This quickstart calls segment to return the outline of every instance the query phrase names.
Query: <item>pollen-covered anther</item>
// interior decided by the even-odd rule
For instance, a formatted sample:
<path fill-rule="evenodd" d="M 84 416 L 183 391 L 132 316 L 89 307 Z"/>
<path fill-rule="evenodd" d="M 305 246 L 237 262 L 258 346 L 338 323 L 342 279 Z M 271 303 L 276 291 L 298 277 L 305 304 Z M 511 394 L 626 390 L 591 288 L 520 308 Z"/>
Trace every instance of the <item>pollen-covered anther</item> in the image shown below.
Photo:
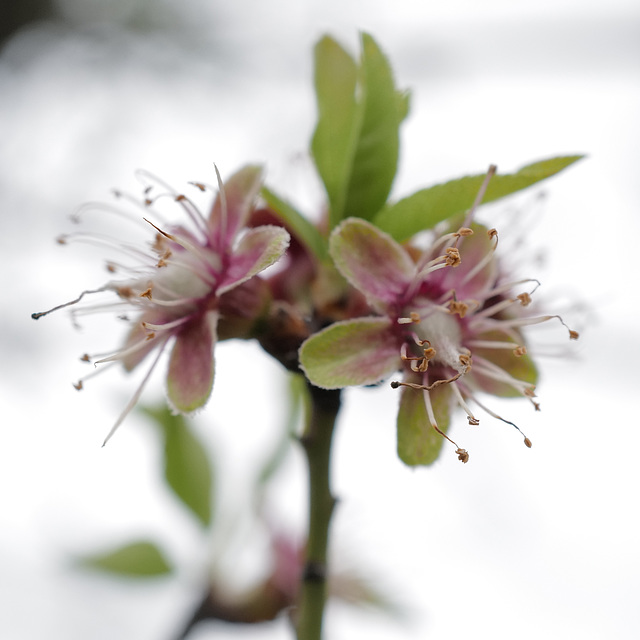
<path fill-rule="evenodd" d="M 514 355 L 518 357 L 521 357 L 527 354 L 527 350 L 525 346 L 517 346 L 513 351 Z"/>
<path fill-rule="evenodd" d="M 146 298 L 150 300 L 152 299 L 152 288 L 150 285 L 146 290 L 139 294 L 139 298 L 140 297 Z"/>
<path fill-rule="evenodd" d="M 107 262 L 106 266 L 106 270 L 110 273 L 115 273 L 117 269 L 113 263 Z"/>
<path fill-rule="evenodd" d="M 83 389 L 83 385 L 82 380 L 80 380 L 76 383 L 72 383 L 74 388 L 79 391 Z"/>
<path fill-rule="evenodd" d="M 480 423 L 479 419 L 476 418 L 472 416 L 469 415 L 467 416 L 469 425 L 474 426 L 478 426 Z"/>
<path fill-rule="evenodd" d="M 529 387 L 525 388 L 523 392 L 526 397 L 532 398 L 536 397 L 535 391 L 535 387 L 531 386 L 533 387 Z"/>
<path fill-rule="evenodd" d="M 447 266 L 456 267 L 461 264 L 461 259 L 460 254 L 458 249 L 454 247 L 450 247 L 446 249 L 445 263 Z"/>
<path fill-rule="evenodd" d="M 458 456 L 458 458 L 461 462 L 466 463 L 468 462 L 469 458 L 469 453 L 465 450 L 461 448 L 457 448 L 455 452 Z"/>
<path fill-rule="evenodd" d="M 532 443 L 530 439 L 527 437 L 525 437 L 524 440 L 524 444 L 529 448 L 533 447 L 532 446 Z"/>
<path fill-rule="evenodd" d="M 116 292 L 121 298 L 128 299 L 134 296 L 134 292 L 132 288 L 128 286 L 122 286 L 117 288 Z"/>
<path fill-rule="evenodd" d="M 579 334 L 578 332 L 573 330 L 569 330 L 569 335 L 570 339 L 575 340 L 576 340 L 579 338 Z"/>
<path fill-rule="evenodd" d="M 453 235 L 460 237 L 467 237 L 473 235 L 473 230 L 470 228 L 466 227 L 462 227 Z"/>
<path fill-rule="evenodd" d="M 523 307 L 525 307 L 532 303 L 531 295 L 525 292 L 518 295 L 517 298 L 520 302 Z"/>
<path fill-rule="evenodd" d="M 498 233 L 497 229 L 493 228 L 487 231 L 487 233 L 490 239 L 496 238 L 498 237 Z"/>
<path fill-rule="evenodd" d="M 463 302 L 456 300 L 452 299 L 449 303 L 448 308 L 449 313 L 453 315 L 457 314 L 460 318 L 464 318 L 469 308 L 469 305 Z"/>
<path fill-rule="evenodd" d="M 89 354 L 85 353 L 80 358 L 81 361 L 86 362 L 91 362 L 91 358 L 90 358 Z"/>

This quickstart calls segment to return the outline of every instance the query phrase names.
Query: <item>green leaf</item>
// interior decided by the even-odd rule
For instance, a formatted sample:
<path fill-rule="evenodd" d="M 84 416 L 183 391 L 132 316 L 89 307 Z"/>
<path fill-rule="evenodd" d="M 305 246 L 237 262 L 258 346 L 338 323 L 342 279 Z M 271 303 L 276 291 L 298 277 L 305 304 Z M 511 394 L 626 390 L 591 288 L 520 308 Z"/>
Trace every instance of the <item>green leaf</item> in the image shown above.
<path fill-rule="evenodd" d="M 402 242 L 422 230 L 431 228 L 438 223 L 470 209 L 474 201 L 486 174 L 480 174 L 461 178 L 421 190 L 381 210 L 374 218 L 374 223 L 397 240 Z M 482 203 L 494 201 L 528 187 L 559 172 L 584 156 L 576 155 L 543 160 L 526 166 L 513 174 L 495 175 L 490 181 Z"/>
<path fill-rule="evenodd" d="M 370 219 L 386 202 L 397 168 L 399 148 L 399 125 L 408 112 L 408 95 L 396 90 L 391 69 L 387 60 L 371 36 L 362 33 L 362 58 L 359 66 L 332 38 L 324 37 L 315 47 L 315 82 L 319 117 L 311 147 L 315 162 L 328 194 L 330 209 L 330 228 L 334 227 L 344 218 L 354 216 Z"/>
<path fill-rule="evenodd" d="M 182 415 L 174 415 L 166 408 L 153 409 L 143 408 L 144 413 L 151 417 L 162 429 L 165 447 L 164 457 L 165 469 L 165 479 L 175 494 L 206 528 L 210 523 L 212 515 L 212 472 L 210 462 L 204 447 L 189 426 L 187 421 Z"/>
<path fill-rule="evenodd" d="M 137 577 L 156 577 L 171 573 L 172 569 L 163 554 L 155 544 L 147 541 L 136 541 L 120 547 L 103 553 L 88 555 L 79 559 L 80 565 L 87 568 L 124 576 Z"/>
<path fill-rule="evenodd" d="M 263 187 L 261 194 L 268 205 L 282 220 L 290 232 L 317 258 L 321 261 L 327 259 L 327 241 L 313 224 L 292 206 L 266 187 Z"/>
<path fill-rule="evenodd" d="M 289 411 L 283 428 L 276 445 L 264 464 L 258 476 L 258 485 L 263 486 L 271 479 L 280 467 L 290 449 L 296 433 L 296 429 L 300 420 L 301 411 L 309 401 L 309 397 L 306 380 L 302 374 L 289 374 Z"/>
<path fill-rule="evenodd" d="M 438 458 L 444 443 L 444 438 L 431 426 L 427 413 L 422 391 L 403 387 L 397 421 L 397 449 L 399 458 L 408 466 L 430 465 Z M 446 433 L 449 425 L 449 412 L 450 391 L 445 384 L 429 393 L 437 424 L 440 429 Z"/>

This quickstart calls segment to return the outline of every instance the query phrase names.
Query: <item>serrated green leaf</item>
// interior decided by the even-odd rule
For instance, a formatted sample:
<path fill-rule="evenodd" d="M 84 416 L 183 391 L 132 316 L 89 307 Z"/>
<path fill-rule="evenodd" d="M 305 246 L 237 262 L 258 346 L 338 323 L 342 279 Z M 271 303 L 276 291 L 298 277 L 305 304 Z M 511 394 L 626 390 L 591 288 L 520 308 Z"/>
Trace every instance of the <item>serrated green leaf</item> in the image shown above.
<path fill-rule="evenodd" d="M 263 187 L 261 194 L 264 199 L 269 206 L 282 220 L 292 234 L 317 258 L 322 261 L 326 259 L 327 255 L 327 241 L 313 224 L 292 206 L 266 187 Z"/>
<path fill-rule="evenodd" d="M 121 576 L 138 577 L 157 577 L 171 573 L 172 569 L 162 552 L 154 543 L 147 541 L 135 541 L 118 548 L 101 553 L 88 555 L 79 559 L 80 566 Z"/>
<path fill-rule="evenodd" d="M 399 241 L 404 241 L 422 230 L 431 228 L 438 223 L 470 209 L 485 177 L 485 173 L 461 178 L 421 190 L 381 210 L 374 218 L 374 223 Z M 579 155 L 544 160 L 526 166 L 513 174 L 495 175 L 489 183 L 483 202 L 488 203 L 528 187 L 544 179 L 554 175 L 583 157 Z"/>
<path fill-rule="evenodd" d="M 397 449 L 399 458 L 408 466 L 430 465 L 438 458 L 443 447 L 444 439 L 431 425 L 427 413 L 422 391 L 403 387 L 399 410 L 397 418 Z M 444 385 L 430 392 L 430 397 L 435 417 L 439 428 L 446 433 L 449 425 L 449 418 L 450 410 L 449 406 L 450 390 Z"/>
<path fill-rule="evenodd" d="M 212 516 L 212 488 L 213 476 L 209 458 L 203 445 L 190 428 L 186 419 L 180 415 L 174 415 L 166 408 L 155 409 L 145 408 L 142 410 L 161 427 L 164 438 L 164 470 L 165 480 L 174 493 L 205 527 L 210 524 Z"/>
<path fill-rule="evenodd" d="M 371 36 L 362 33 L 362 58 L 359 66 L 332 38 L 325 37 L 317 44 L 315 52 L 315 80 L 319 118 L 312 142 L 312 153 L 328 194 L 330 209 L 330 228 L 334 227 L 344 218 L 354 216 L 370 219 L 386 202 L 397 168 L 399 148 L 399 124 L 409 111 L 408 95 L 396 90 L 391 69 L 387 60 Z"/>

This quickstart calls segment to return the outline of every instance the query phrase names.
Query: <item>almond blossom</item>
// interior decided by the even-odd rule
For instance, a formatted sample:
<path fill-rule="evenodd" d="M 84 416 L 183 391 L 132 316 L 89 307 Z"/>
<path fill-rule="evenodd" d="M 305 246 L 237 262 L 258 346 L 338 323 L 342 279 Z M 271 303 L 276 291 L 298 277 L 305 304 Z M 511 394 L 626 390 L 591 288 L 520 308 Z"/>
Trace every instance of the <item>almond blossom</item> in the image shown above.
<path fill-rule="evenodd" d="M 118 301 L 86 307 L 84 313 L 100 310 L 115 311 L 127 320 L 131 311 L 136 314 L 124 345 L 115 352 L 98 356 L 83 355 L 82 359 L 97 365 L 120 362 L 128 372 L 133 370 L 153 352 L 155 357 L 142 382 L 107 436 L 107 441 L 137 402 L 146 383 L 164 351 L 172 343 L 167 376 L 167 397 L 174 410 L 187 414 L 203 406 L 211 394 L 214 378 L 214 349 L 221 329 L 225 337 L 248 337 L 241 334 L 263 312 L 269 293 L 258 285 L 256 275 L 277 261 L 286 252 L 290 235 L 280 227 L 265 225 L 250 229 L 245 229 L 262 184 L 262 168 L 249 165 L 236 173 L 223 185 L 218 173 L 218 191 L 209 215 L 205 217 L 190 199 L 162 184 L 163 193 L 153 199 L 148 188 L 144 202 L 146 226 L 154 238 L 148 251 L 133 247 L 123 237 L 110 241 L 117 250 L 135 258 L 135 265 L 107 264 L 109 272 L 124 275 L 123 279 L 113 280 L 98 289 L 83 292 L 77 299 L 31 317 L 37 319 L 55 310 L 77 304 L 87 295 L 103 292 L 116 293 Z M 167 224 L 154 215 L 153 205 L 158 197 L 171 197 L 181 208 L 187 220 L 180 224 Z M 104 244 L 105 237 L 83 233 L 63 236 L 59 241 L 62 245 L 75 240 Z M 194 183 L 199 190 L 206 191 L 205 185 Z M 75 386 L 81 390 L 83 383 L 81 379 Z"/>
<path fill-rule="evenodd" d="M 539 409 L 535 396 L 536 370 L 527 350 L 522 328 L 555 319 L 565 324 L 558 315 L 535 315 L 528 312 L 531 296 L 539 283 L 533 280 L 510 281 L 501 272 L 496 254 L 497 232 L 476 224 L 437 236 L 424 252 L 400 245 L 389 235 L 363 219 L 349 217 L 335 229 L 330 240 L 330 252 L 338 269 L 351 285 L 366 296 L 374 315 L 336 322 L 311 337 L 301 346 L 300 359 L 303 370 L 313 384 L 330 389 L 378 383 L 400 369 L 403 373 L 402 381 L 392 381 L 391 387 L 402 389 L 398 417 L 398 453 L 407 464 L 429 464 L 437 458 L 444 437 L 455 445 L 459 459 L 466 463 L 470 455 L 446 435 L 451 407 L 457 405 L 465 411 L 471 426 L 479 423 L 473 404 L 493 417 L 518 427 L 491 410 L 480 398 L 481 392 L 503 397 L 524 397 Z M 575 331 L 569 330 L 570 339 L 579 337 Z M 530 447 L 531 441 L 525 437 L 525 444 Z"/>

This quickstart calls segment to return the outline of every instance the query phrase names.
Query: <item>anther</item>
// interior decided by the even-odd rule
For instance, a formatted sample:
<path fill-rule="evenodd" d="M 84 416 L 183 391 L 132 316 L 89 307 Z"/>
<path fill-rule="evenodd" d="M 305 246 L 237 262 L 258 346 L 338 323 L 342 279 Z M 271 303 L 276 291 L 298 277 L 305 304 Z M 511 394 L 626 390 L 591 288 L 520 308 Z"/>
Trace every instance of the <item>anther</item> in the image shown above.
<path fill-rule="evenodd" d="M 476 418 L 472 416 L 469 415 L 467 416 L 469 425 L 474 426 L 478 426 L 480 423 L 479 419 Z"/>
<path fill-rule="evenodd" d="M 523 307 L 524 307 L 528 306 L 531 302 L 532 300 L 530 294 L 525 292 L 518 295 L 517 298 L 520 302 Z"/>
<path fill-rule="evenodd" d="M 526 347 L 524 346 L 517 346 L 513 351 L 514 355 L 518 357 L 520 357 L 526 355 L 527 351 Z"/>
<path fill-rule="evenodd" d="M 458 249 L 454 247 L 450 247 L 446 249 L 445 265 L 455 267 L 459 266 L 461 263 L 461 259 L 460 254 Z"/>
<path fill-rule="evenodd" d="M 578 332 L 573 330 L 569 330 L 569 335 L 570 339 L 575 340 L 576 340 L 579 338 L 579 334 Z"/>
<path fill-rule="evenodd" d="M 74 388 L 79 391 L 83 389 L 83 385 L 82 380 L 80 380 L 76 383 L 72 383 Z"/>
<path fill-rule="evenodd" d="M 524 440 L 525 445 L 529 448 L 531 448 L 532 447 L 532 443 L 530 439 L 527 437 L 525 437 Z"/>
<path fill-rule="evenodd" d="M 86 353 L 81 356 L 80 360 L 84 362 L 91 362 L 91 360 L 89 354 Z"/>
<path fill-rule="evenodd" d="M 66 245 L 67 243 L 67 237 L 64 235 L 60 235 L 62 236 L 58 236 L 55 241 L 59 244 L 62 245 Z"/>
<path fill-rule="evenodd" d="M 498 233 L 497 229 L 493 228 L 487 231 L 487 233 L 490 239 L 497 238 L 498 234 Z"/>
<path fill-rule="evenodd" d="M 151 287 L 147 287 L 149 288 L 143 292 L 139 294 L 139 297 L 143 297 L 148 299 L 151 300 L 152 298 L 152 289 Z"/>
<path fill-rule="evenodd" d="M 469 308 L 469 307 L 466 303 L 453 299 L 449 302 L 448 309 L 449 313 L 453 315 L 457 314 L 460 318 L 464 318 Z"/>
<path fill-rule="evenodd" d="M 470 236 L 473 234 L 473 230 L 469 228 L 465 227 L 461 227 L 454 236 L 455 235 L 461 237 L 465 237 Z"/>
<path fill-rule="evenodd" d="M 467 463 L 469 459 L 469 455 L 467 451 L 463 449 L 459 448 L 454 452 L 458 455 L 458 459 L 464 463 Z"/>

